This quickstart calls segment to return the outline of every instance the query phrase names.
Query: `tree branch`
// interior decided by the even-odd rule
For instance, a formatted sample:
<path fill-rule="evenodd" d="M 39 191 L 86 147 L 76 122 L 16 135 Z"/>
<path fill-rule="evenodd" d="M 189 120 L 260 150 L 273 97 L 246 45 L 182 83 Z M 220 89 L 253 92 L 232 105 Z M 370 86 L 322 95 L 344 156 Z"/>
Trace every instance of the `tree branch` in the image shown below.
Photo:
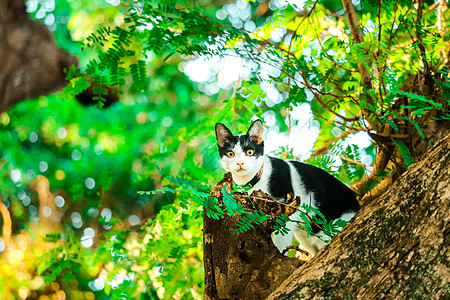
<path fill-rule="evenodd" d="M 347 157 L 343 155 L 339 155 L 338 157 L 343 160 L 348 162 L 352 164 L 358 165 L 365 169 L 367 169 L 367 166 L 364 164 L 353 159 Z"/>
<path fill-rule="evenodd" d="M 331 144 L 339 140 L 346 138 L 349 134 L 354 133 L 361 131 L 362 130 L 352 129 L 351 127 L 354 122 L 352 122 L 349 126 L 348 130 L 344 131 L 340 134 L 339 135 L 329 139 L 320 147 L 316 149 L 312 152 L 311 157 L 319 155 L 323 155 L 327 153 L 328 153 L 329 149 L 328 148 Z"/>
<path fill-rule="evenodd" d="M 351 0 L 341 0 L 348 19 L 350 29 L 352 33 L 353 39 L 356 44 L 360 44 L 364 42 L 364 38 L 362 30 L 361 30 L 359 21 L 357 19 L 355 8 Z M 363 85 L 368 89 L 372 89 L 372 82 L 369 71 L 368 71 L 363 62 L 359 62 L 359 72 L 361 76 L 361 84 Z M 378 127 L 377 123 L 373 119 L 372 113 L 368 108 L 363 108 L 362 112 L 369 125 L 371 129 L 378 131 Z M 370 104 L 374 104 L 373 100 L 369 93 L 365 92 L 365 96 Z"/>
<path fill-rule="evenodd" d="M 342 3 L 349 22 L 350 29 L 352 33 L 354 41 L 358 44 L 360 44 L 364 42 L 364 38 L 360 25 L 359 21 L 357 19 L 355 8 L 352 1 L 350 0 L 342 0 Z"/>
<path fill-rule="evenodd" d="M 416 23 L 416 34 L 418 42 L 418 45 L 421 55 L 422 62 L 424 66 L 424 71 L 426 77 L 429 74 L 430 70 L 426 57 L 426 53 L 421 34 L 422 27 L 421 23 L 422 19 L 424 0 L 418 0 L 417 18 Z"/>
<path fill-rule="evenodd" d="M 448 281 L 442 278 L 449 278 L 449 249 L 448 245 L 450 229 L 448 214 L 450 207 L 450 194 L 448 193 L 450 184 L 450 157 L 448 149 L 450 145 L 450 135 L 428 152 L 423 160 L 413 165 L 381 196 L 364 207 L 350 223 L 338 234 L 312 259 L 299 268 L 270 295 L 267 299 L 371 299 L 442 299 L 448 295 Z"/>
<path fill-rule="evenodd" d="M 358 117 L 350 118 L 343 116 L 340 114 L 334 111 L 330 108 L 328 106 L 320 97 L 318 94 L 313 92 L 313 93 L 315 100 L 319 102 L 319 103 L 322 107 L 336 116 L 341 118 L 346 121 L 349 122 L 357 121 L 359 119 Z M 306 75 L 303 70 L 301 73 L 301 75 L 304 81 L 303 83 L 309 90 L 318 92 L 316 88 L 312 87 L 307 80 Z M 332 95 L 335 96 L 337 95 Z"/>

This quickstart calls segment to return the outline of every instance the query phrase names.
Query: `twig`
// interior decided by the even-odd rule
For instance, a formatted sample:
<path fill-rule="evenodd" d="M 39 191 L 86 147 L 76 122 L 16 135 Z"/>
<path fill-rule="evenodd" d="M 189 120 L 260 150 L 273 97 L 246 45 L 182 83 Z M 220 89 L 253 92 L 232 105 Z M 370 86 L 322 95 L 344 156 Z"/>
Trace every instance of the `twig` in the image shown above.
<path fill-rule="evenodd" d="M 382 27 L 381 18 L 381 7 L 382 5 L 381 0 L 378 0 L 378 11 L 377 16 L 379 28 L 378 33 L 378 40 L 380 46 L 381 40 Z"/>
<path fill-rule="evenodd" d="M 421 29 L 421 24 L 423 12 L 424 0 L 419 0 L 418 3 L 417 17 L 416 24 L 416 34 L 418 41 L 418 46 L 421 54 L 421 58 L 424 66 L 424 71 L 426 77 L 429 73 L 429 66 L 426 58 L 426 54 L 425 49 L 420 31 Z"/>
<path fill-rule="evenodd" d="M 265 198 L 256 196 L 252 196 L 244 194 L 240 194 L 238 195 L 246 198 L 253 199 L 262 200 L 267 202 L 276 203 L 289 207 L 296 209 L 299 207 L 294 205 L 293 205 L 282 202 L 276 200 L 270 199 Z"/>
<path fill-rule="evenodd" d="M 340 158 L 343 160 L 350 162 L 350 163 L 358 165 L 364 168 L 365 169 L 367 169 L 367 166 L 364 164 L 355 160 L 342 155 L 339 155 L 339 159 Z"/>
<path fill-rule="evenodd" d="M 364 42 L 364 38 L 356 13 L 355 8 L 351 0 L 342 0 L 343 6 L 348 19 L 349 24 L 355 43 L 360 44 Z M 359 72 L 361 76 L 361 81 L 362 85 L 365 85 L 368 89 L 372 89 L 372 80 L 369 72 L 362 61 L 359 64 Z M 368 109 L 364 108 L 362 110 L 366 120 L 371 128 L 378 131 L 377 123 L 372 120 L 371 117 L 372 112 Z M 371 95 L 366 92 L 365 96 L 370 104 L 374 104 L 374 102 Z M 374 118 L 377 118 L 376 114 Z"/>
<path fill-rule="evenodd" d="M 291 245 L 289 246 L 288 246 L 282 251 L 282 255 L 285 255 L 288 251 L 292 249 L 305 255 L 310 256 L 310 253 L 305 250 L 301 249 L 299 246 Z"/>
<path fill-rule="evenodd" d="M 249 198 L 251 202 L 251 200 L 252 198 L 268 202 L 280 204 L 294 209 L 297 210 L 299 209 L 299 206 L 292 205 L 288 204 L 275 200 L 264 198 L 255 196 L 245 195 L 247 194 L 243 194 L 239 196 L 241 196 Z M 320 228 L 319 229 L 323 230 L 324 229 L 321 225 L 314 222 L 312 217 L 307 213 L 309 212 L 304 211 L 304 212 L 310 221 L 310 223 L 315 225 Z M 292 221 L 297 223 L 298 224 L 305 224 L 305 222 L 300 221 L 296 221 L 292 220 Z M 254 206 L 253 202 L 252 203 Z"/>
<path fill-rule="evenodd" d="M 348 122 L 356 121 L 358 119 L 356 118 L 350 118 L 343 116 L 329 108 L 326 103 L 324 103 L 320 97 L 315 93 L 313 93 L 313 94 L 315 98 L 323 108 L 330 112 L 336 116 L 339 117 Z M 304 71 L 303 72 L 302 70 L 301 75 L 304 81 L 303 83 L 306 87 L 312 91 L 317 91 L 315 92 L 320 93 L 320 91 L 319 91 L 310 85 L 307 80 Z"/>
<path fill-rule="evenodd" d="M 325 154 L 328 152 L 328 147 L 334 142 L 342 139 L 346 137 L 351 133 L 354 133 L 349 130 L 350 131 L 344 131 L 339 135 L 333 138 L 327 140 L 324 145 L 319 148 L 315 149 L 312 153 L 311 156 L 315 156 Z M 354 130 L 356 131 L 354 132 L 360 132 L 358 131 Z M 350 126 L 352 125 L 351 123 Z"/>

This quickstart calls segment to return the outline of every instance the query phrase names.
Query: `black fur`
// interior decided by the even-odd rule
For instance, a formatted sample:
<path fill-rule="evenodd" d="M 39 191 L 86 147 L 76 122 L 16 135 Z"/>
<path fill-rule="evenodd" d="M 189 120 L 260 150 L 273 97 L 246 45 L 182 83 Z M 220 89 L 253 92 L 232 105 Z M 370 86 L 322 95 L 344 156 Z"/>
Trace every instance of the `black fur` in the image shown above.
<path fill-rule="evenodd" d="M 319 211 L 323 214 L 328 221 L 336 219 L 342 216 L 342 214 L 349 212 L 357 212 L 360 208 L 359 204 L 353 191 L 337 179 L 323 170 L 311 165 L 295 161 L 293 163 L 300 176 L 306 190 L 314 193 L 315 205 Z M 313 232 L 316 233 L 321 230 L 318 226 L 312 225 Z M 308 199 L 302 199 L 302 202 L 310 203 Z"/>
<path fill-rule="evenodd" d="M 301 178 L 306 190 L 314 192 L 315 198 L 315 204 L 327 220 L 332 220 L 337 218 L 347 212 L 359 210 L 359 204 L 353 191 L 337 179 L 323 170 L 311 165 L 299 162 L 293 162 L 294 165 Z M 304 202 L 308 203 L 307 200 Z"/>
<path fill-rule="evenodd" d="M 274 198 L 278 200 L 283 199 L 283 202 L 286 202 L 287 194 L 293 192 L 293 188 L 291 182 L 291 178 L 289 166 L 286 162 L 282 160 L 277 158 L 269 157 L 272 165 L 272 171 L 269 185 L 270 191 L 270 195 Z"/>
<path fill-rule="evenodd" d="M 240 143 L 241 144 L 244 151 L 246 151 L 249 149 L 253 149 L 255 152 L 254 156 L 257 157 L 264 155 L 264 143 L 258 144 L 254 142 L 251 140 L 249 134 L 233 136 L 230 131 L 228 136 L 227 134 L 227 140 L 224 145 L 225 146 L 221 147 L 218 145 L 219 149 L 219 154 L 221 158 L 225 155 L 228 150 L 232 150 L 236 144 Z M 216 132 L 217 130 L 217 125 L 223 125 L 219 123 L 217 124 L 216 125 Z"/>

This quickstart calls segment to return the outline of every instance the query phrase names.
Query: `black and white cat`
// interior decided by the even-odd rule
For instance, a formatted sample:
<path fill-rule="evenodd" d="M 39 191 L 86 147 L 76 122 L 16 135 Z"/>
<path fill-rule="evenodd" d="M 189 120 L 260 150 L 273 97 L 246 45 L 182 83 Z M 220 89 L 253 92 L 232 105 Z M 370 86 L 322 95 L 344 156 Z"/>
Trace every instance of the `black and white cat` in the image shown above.
<path fill-rule="evenodd" d="M 231 172 L 233 180 L 237 185 L 245 185 L 250 186 L 249 195 L 255 190 L 261 190 L 279 201 L 285 202 L 288 193 L 293 193 L 295 197 L 299 196 L 302 202 L 309 204 L 318 209 L 328 221 L 338 219 L 350 220 L 360 208 L 354 192 L 345 185 L 328 173 L 314 166 L 296 161 L 288 161 L 264 155 L 263 123 L 259 120 L 255 120 L 251 125 L 245 135 L 234 136 L 226 126 L 220 123 L 216 123 L 215 130 L 222 165 L 226 171 Z M 272 239 L 275 245 L 281 252 L 292 243 L 293 236 L 314 256 L 324 245 L 320 230 L 316 227 L 316 234 L 308 238 L 305 231 L 297 227 L 295 222 L 288 222 L 286 226 L 290 231 L 286 236 L 272 234 Z M 300 221 L 300 213 L 298 211 L 289 217 L 292 221 Z"/>

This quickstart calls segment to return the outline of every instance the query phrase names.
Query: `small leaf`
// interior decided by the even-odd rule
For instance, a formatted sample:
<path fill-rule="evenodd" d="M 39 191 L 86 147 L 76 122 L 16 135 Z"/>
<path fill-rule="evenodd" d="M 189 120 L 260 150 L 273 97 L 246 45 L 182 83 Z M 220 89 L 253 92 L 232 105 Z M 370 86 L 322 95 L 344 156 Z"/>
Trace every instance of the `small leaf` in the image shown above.
<path fill-rule="evenodd" d="M 233 196 L 226 191 L 226 185 L 224 185 L 222 189 L 223 198 L 223 202 L 227 210 L 228 214 L 228 215 L 233 216 L 235 212 L 236 213 L 241 214 L 245 214 L 245 212 L 241 204 L 235 200 Z"/>
<path fill-rule="evenodd" d="M 412 156 L 406 145 L 401 141 L 397 139 L 392 138 L 393 141 L 397 146 L 404 160 L 406 166 L 408 167 L 414 163 L 414 160 Z"/>

